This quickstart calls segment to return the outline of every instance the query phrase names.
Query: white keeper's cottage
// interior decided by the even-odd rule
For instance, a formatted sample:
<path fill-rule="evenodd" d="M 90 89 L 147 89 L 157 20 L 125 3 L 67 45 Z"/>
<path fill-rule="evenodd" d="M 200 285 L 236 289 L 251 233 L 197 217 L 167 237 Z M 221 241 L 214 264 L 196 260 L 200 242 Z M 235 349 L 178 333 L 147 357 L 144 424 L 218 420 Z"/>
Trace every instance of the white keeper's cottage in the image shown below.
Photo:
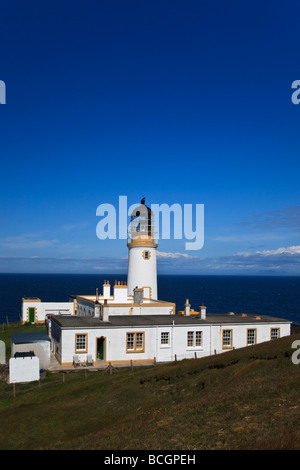
<path fill-rule="evenodd" d="M 96 288 L 95 295 L 78 295 L 70 297 L 70 302 L 48 304 L 36 299 L 23 298 L 23 322 L 44 322 L 47 317 L 51 316 L 51 349 L 62 366 L 68 366 L 78 363 L 109 364 L 122 364 L 155 362 L 165 362 L 185 358 L 202 357 L 275 339 L 284 336 L 290 335 L 291 321 L 265 316 L 246 314 L 207 314 L 205 305 L 201 305 L 198 311 L 192 310 L 187 298 L 184 311 L 176 313 L 175 303 L 158 300 L 157 292 L 156 243 L 154 233 L 153 214 L 142 199 L 140 206 L 132 213 L 130 236 L 127 245 L 129 250 L 127 283 L 118 281 L 112 286 L 105 280 L 100 294 Z"/>

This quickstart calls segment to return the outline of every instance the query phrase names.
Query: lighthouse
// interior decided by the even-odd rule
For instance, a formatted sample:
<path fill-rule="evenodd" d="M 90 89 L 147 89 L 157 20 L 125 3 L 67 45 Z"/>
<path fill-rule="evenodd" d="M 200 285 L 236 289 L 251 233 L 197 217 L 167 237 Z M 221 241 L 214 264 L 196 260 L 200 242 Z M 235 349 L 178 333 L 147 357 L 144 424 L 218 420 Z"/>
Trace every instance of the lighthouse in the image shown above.
<path fill-rule="evenodd" d="M 150 208 L 145 205 L 145 198 L 143 198 L 140 205 L 131 213 L 131 218 L 128 233 L 128 240 L 127 245 L 129 250 L 128 259 L 128 273 L 127 282 L 129 295 L 134 295 L 135 288 L 143 289 L 143 297 L 157 300 L 157 269 L 156 254 L 157 244 L 155 238 L 154 215 Z"/>

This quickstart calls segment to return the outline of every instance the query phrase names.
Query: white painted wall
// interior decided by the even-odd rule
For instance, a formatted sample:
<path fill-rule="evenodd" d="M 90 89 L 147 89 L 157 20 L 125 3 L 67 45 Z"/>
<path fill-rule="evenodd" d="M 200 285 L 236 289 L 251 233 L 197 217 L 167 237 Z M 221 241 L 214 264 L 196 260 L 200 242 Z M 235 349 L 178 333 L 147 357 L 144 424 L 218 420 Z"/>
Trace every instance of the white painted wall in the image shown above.
<path fill-rule="evenodd" d="M 144 304 L 140 306 L 134 306 L 133 303 L 128 303 L 127 305 L 121 306 L 113 306 L 113 304 L 109 304 L 109 315 L 149 315 L 168 315 L 173 314 L 173 307 L 169 304 L 165 305 L 155 305 L 154 303 L 150 305 Z"/>
<path fill-rule="evenodd" d="M 258 320 L 255 324 L 251 323 L 247 324 L 233 324 L 212 325 L 210 334 L 211 336 L 211 354 L 224 352 L 230 350 L 222 347 L 223 337 L 223 330 L 232 330 L 232 346 L 235 348 L 239 348 L 247 346 L 247 333 L 248 329 L 256 329 L 256 344 L 271 340 L 271 328 L 279 328 L 281 337 L 290 335 L 290 324 L 286 323 L 270 323 L 262 322 Z"/>
<path fill-rule="evenodd" d="M 94 303 L 83 299 L 77 299 L 77 315 L 80 316 L 94 316 L 94 309 L 95 311 Z"/>
<path fill-rule="evenodd" d="M 133 295 L 133 289 L 136 287 L 151 287 L 152 293 L 152 299 L 157 299 L 157 269 L 156 252 L 156 248 L 152 246 L 129 246 L 128 265 L 128 275 L 127 279 L 128 291 L 128 295 Z M 150 259 L 144 259 L 143 254 L 145 250 L 150 252 Z"/>
<path fill-rule="evenodd" d="M 125 302 L 121 305 L 114 305 L 114 302 L 112 300 L 108 300 L 109 310 L 109 315 L 169 315 L 175 313 L 175 304 L 160 302 L 155 303 L 155 301 L 146 301 L 140 306 L 134 306 L 133 301 L 128 301 L 128 298 L 121 299 Z M 77 316 L 94 316 L 94 311 L 95 307 L 93 303 L 86 301 L 83 299 L 77 299 Z"/>
<path fill-rule="evenodd" d="M 114 296 L 114 302 L 119 303 L 127 303 L 128 301 L 128 287 L 126 286 L 114 286 L 113 294 Z"/>
<path fill-rule="evenodd" d="M 36 381 L 40 379 L 40 375 L 39 358 L 37 357 L 26 357 L 22 358 L 11 358 L 9 361 L 9 383 L 16 383 Z"/>
<path fill-rule="evenodd" d="M 49 368 L 50 364 L 50 341 L 40 341 L 30 342 L 26 343 L 24 338 L 24 343 L 16 343 L 16 344 L 12 342 L 11 347 L 11 356 L 14 357 L 15 353 L 26 352 L 33 351 L 36 357 L 38 357 L 40 362 L 40 368 L 45 370 Z"/>
<path fill-rule="evenodd" d="M 36 308 L 36 322 L 44 322 L 47 314 L 67 314 L 74 315 L 74 306 L 73 302 L 43 302 L 33 301 L 29 302 L 27 301 L 23 301 L 22 306 L 22 322 L 28 322 L 28 308 Z"/>
<path fill-rule="evenodd" d="M 140 360 L 139 361 L 156 358 L 157 362 L 173 361 L 176 353 L 177 360 L 195 357 L 195 352 L 198 358 L 227 351 L 231 349 L 222 349 L 222 333 L 223 329 L 231 329 L 233 337 L 233 348 L 239 348 L 247 346 L 247 328 L 254 328 L 253 324 L 239 324 L 215 325 L 203 324 L 193 325 L 159 326 L 121 327 L 109 328 L 68 330 L 62 330 L 62 342 L 61 355 L 60 359 L 62 363 L 73 363 L 73 355 L 77 354 L 81 361 L 85 361 L 87 354 L 91 354 L 95 362 L 96 359 L 96 338 L 102 336 L 106 338 L 106 362 L 120 361 Z M 255 326 L 257 329 L 257 343 L 269 341 L 271 328 L 280 328 L 280 337 L 290 335 L 290 324 L 280 323 L 276 324 L 266 323 Z M 126 332 L 145 332 L 145 352 L 126 352 Z M 88 341 L 86 353 L 75 353 L 75 333 L 87 334 Z M 187 335 L 188 331 L 202 331 L 202 346 L 187 347 Z M 168 345 L 161 345 L 161 332 L 169 332 L 170 341 Z"/>

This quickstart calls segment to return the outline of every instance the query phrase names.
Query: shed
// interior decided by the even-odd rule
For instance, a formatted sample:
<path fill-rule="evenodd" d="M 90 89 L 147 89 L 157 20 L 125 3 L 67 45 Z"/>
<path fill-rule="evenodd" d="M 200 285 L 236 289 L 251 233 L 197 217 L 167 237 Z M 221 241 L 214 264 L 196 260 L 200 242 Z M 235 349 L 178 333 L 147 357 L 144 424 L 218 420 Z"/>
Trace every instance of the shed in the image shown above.
<path fill-rule="evenodd" d="M 10 358 L 9 363 L 9 383 L 23 383 L 40 380 L 40 375 L 39 358 L 34 356 L 35 355 L 30 355 L 26 353 L 15 353 L 18 354 L 23 354 L 23 357 L 16 357 Z"/>
<path fill-rule="evenodd" d="M 47 333 L 43 332 L 28 332 L 24 333 L 11 334 L 11 357 L 16 357 L 16 353 L 28 353 L 33 352 L 35 356 L 39 358 L 40 369 L 48 369 L 50 365 L 50 348 L 51 342 L 50 338 Z"/>

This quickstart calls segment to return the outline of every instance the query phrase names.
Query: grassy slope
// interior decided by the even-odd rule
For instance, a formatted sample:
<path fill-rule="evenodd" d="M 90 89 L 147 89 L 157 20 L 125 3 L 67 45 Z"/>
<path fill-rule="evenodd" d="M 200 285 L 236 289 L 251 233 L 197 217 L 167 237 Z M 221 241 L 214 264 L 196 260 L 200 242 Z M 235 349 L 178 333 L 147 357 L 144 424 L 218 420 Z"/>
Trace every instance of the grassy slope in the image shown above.
<path fill-rule="evenodd" d="M 40 388 L 36 382 L 16 385 L 16 399 L 12 393 L 12 386 L 0 381 L 0 417 L 1 429 L 7 430 L 0 437 L 0 449 L 109 449 L 113 450 L 140 449 L 194 450 L 199 449 L 300 449 L 300 365 L 294 365 L 291 360 L 291 343 L 300 337 L 300 333 L 289 337 L 203 359 L 190 360 L 154 367 L 127 369 L 119 369 L 111 375 L 103 372 L 88 372 L 86 378 L 83 371 L 67 374 L 63 383 L 61 374 L 53 374 L 40 381 Z"/>

